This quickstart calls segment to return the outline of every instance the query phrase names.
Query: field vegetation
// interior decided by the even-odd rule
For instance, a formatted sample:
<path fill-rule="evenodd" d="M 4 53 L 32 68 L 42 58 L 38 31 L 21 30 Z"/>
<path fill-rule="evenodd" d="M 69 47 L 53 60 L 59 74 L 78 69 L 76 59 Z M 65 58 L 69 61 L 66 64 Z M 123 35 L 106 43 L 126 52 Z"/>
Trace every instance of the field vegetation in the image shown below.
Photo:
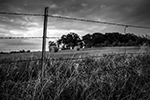
<path fill-rule="evenodd" d="M 41 72 L 40 60 L 34 61 L 12 62 L 7 58 L 0 60 L 0 95 L 1 100 L 149 100 L 150 98 L 150 54 L 146 53 L 140 54 L 112 54 L 104 55 L 98 59 L 86 56 L 88 57 L 81 59 L 71 60 L 67 59 L 59 58 L 61 59 L 46 60 L 44 61 L 45 71 L 45 76 L 42 81 L 40 76 Z"/>

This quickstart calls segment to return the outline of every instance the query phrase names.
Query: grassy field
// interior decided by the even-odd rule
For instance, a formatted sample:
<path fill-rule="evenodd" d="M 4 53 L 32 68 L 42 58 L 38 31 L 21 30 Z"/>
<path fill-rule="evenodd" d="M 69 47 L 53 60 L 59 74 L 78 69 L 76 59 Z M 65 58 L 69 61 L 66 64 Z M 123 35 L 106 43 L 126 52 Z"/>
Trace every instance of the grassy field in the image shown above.
<path fill-rule="evenodd" d="M 50 56 L 65 57 L 63 56 L 70 57 L 76 57 L 73 55 L 80 55 L 84 53 L 87 56 L 83 59 L 76 60 L 45 60 L 44 62 L 45 70 L 45 74 L 43 79 L 41 81 L 41 68 L 40 61 L 16 62 L 10 63 L 9 60 L 27 59 L 27 56 L 29 59 L 29 54 L 8 55 L 5 59 L 1 58 L 0 63 L 0 96 L 1 100 L 150 100 L 150 53 L 130 54 L 132 53 L 126 54 L 111 54 L 103 55 L 100 59 L 96 59 L 89 57 L 94 54 L 96 51 L 101 49 L 95 48 L 92 49 L 88 50 L 75 51 L 71 51 L 67 52 L 68 51 L 59 52 L 55 54 L 50 54 Z M 40 52 L 35 55 L 39 57 Z M 2 63 L 4 59 L 5 63 Z M 27 55 L 23 57 L 22 55 Z M 8 63 L 5 62 L 8 60 Z"/>
<path fill-rule="evenodd" d="M 98 48 L 89 48 L 81 49 L 80 51 L 70 50 L 62 50 L 56 53 L 51 53 L 47 52 L 46 54 L 46 58 L 61 58 L 59 57 L 68 58 L 72 58 L 76 57 L 76 58 L 80 57 L 93 56 L 102 56 L 104 54 L 120 53 L 145 53 L 143 52 L 148 53 L 150 52 L 150 47 L 100 47 Z M 25 53 L 9 54 L 0 54 L 0 59 L 7 58 L 13 59 L 12 58 L 15 60 L 16 59 L 34 59 L 41 58 L 41 52 L 33 52 L 29 53 Z"/>

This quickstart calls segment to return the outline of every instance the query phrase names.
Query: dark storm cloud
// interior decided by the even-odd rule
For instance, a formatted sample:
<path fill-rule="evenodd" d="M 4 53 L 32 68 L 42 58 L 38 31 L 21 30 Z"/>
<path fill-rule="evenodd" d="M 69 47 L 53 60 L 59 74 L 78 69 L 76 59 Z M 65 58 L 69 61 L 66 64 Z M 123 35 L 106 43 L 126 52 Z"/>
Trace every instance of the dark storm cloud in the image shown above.
<path fill-rule="evenodd" d="M 120 23 L 131 24 L 143 24 L 143 25 L 148 23 L 149 22 L 150 14 L 149 10 L 150 8 L 150 1 L 148 0 L 112 0 L 60 0 L 52 0 L 52 2 L 59 6 L 62 9 L 58 12 L 61 12 L 61 10 L 63 15 L 64 13 L 69 15 L 86 18 L 96 19 L 100 18 L 106 20 Z"/>
<path fill-rule="evenodd" d="M 115 20 L 120 21 L 118 20 L 123 21 L 128 20 L 132 22 L 132 20 L 135 21 L 149 20 L 150 14 L 149 10 L 150 8 L 150 1 L 148 0 L 106 0 L 0 0 L 0 11 L 10 11 L 15 10 L 27 12 L 39 13 L 43 13 L 43 11 L 44 7 L 48 6 L 50 7 L 49 12 L 51 14 L 60 14 L 71 15 L 83 17 L 87 17 L 88 19 L 88 16 L 93 17 L 98 17 L 102 18 Z M 146 19 L 143 19 L 144 18 Z"/>
<path fill-rule="evenodd" d="M 104 18 L 107 18 L 115 21 L 119 23 L 130 24 L 137 25 L 139 24 L 144 25 L 148 25 L 150 14 L 149 10 L 150 8 L 150 1 L 148 0 L 120 0 L 119 1 L 113 0 L 105 0 L 108 1 L 112 1 L 110 2 L 103 2 L 103 3 L 105 6 L 101 13 L 106 17 Z"/>
<path fill-rule="evenodd" d="M 0 11 L 16 12 L 31 13 L 43 13 L 44 7 L 48 6 L 49 8 L 49 14 L 53 14 L 74 17 L 89 19 L 96 20 L 112 22 L 127 24 L 140 25 L 142 25 L 149 26 L 149 22 L 150 12 L 149 13 L 150 5 L 150 1 L 148 0 L 99 0 L 0 0 Z M 32 25 L 26 24 L 30 22 L 35 22 L 39 23 L 39 25 L 43 26 L 43 18 L 39 17 L 37 17 L 27 20 L 22 16 L 6 16 L 2 15 L 0 16 L 6 17 L 7 21 L 3 21 L 1 18 L 0 21 L 2 24 L 6 24 L 13 29 L 25 30 L 29 27 L 32 27 Z M 50 25 L 58 25 L 55 27 L 59 27 L 67 29 L 70 28 L 68 23 L 72 23 L 73 22 L 68 20 L 54 19 L 50 19 L 49 23 L 55 23 Z M 87 23 L 80 23 L 81 25 L 80 29 L 83 28 L 83 29 L 88 26 L 86 25 L 82 25 Z M 67 22 L 66 28 L 60 24 L 58 24 L 63 22 Z M 12 22 L 14 20 L 20 20 L 20 23 Z M 72 25 L 70 25 L 77 29 L 79 25 Z M 21 21 L 26 23 L 22 24 Z"/>
<path fill-rule="evenodd" d="M 131 18 L 135 18 L 135 21 L 138 22 L 142 22 L 147 25 L 148 25 L 149 22 L 150 24 L 150 0 L 142 0 L 144 1 L 139 4 L 131 15 L 129 15 L 129 19 L 131 16 Z"/>

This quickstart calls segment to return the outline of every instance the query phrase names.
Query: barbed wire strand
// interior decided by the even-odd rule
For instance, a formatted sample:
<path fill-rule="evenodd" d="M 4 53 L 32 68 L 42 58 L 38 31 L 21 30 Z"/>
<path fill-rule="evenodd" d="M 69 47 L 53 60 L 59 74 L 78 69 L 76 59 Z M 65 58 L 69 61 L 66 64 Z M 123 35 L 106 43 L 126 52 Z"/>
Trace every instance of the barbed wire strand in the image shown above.
<path fill-rule="evenodd" d="M 110 25 L 123 26 L 129 27 L 140 28 L 150 29 L 150 27 L 142 26 L 129 25 L 125 24 L 121 24 L 108 22 L 97 21 L 84 19 L 76 18 L 69 17 L 59 16 L 48 15 L 48 17 L 57 18 L 71 20 L 79 21 L 88 22 L 95 23 L 106 24 Z"/>
<path fill-rule="evenodd" d="M 138 26 L 125 24 L 113 23 L 109 22 L 105 22 L 92 20 L 83 19 L 79 18 L 76 18 L 63 16 L 56 15 L 58 16 L 54 15 L 48 15 L 48 17 L 55 18 L 63 19 L 70 20 L 80 21 L 84 22 L 97 23 L 111 25 L 120 26 L 124 26 L 138 28 L 150 29 L 150 27 L 142 26 Z M 0 12 L 0 14 L 14 15 L 18 15 L 31 16 L 45 16 L 42 14 L 32 14 L 18 13 L 12 13 L 4 12 Z"/>
<path fill-rule="evenodd" d="M 17 15 L 30 16 L 45 16 L 42 14 L 33 14 L 21 13 L 16 13 L 4 12 L 0 12 L 0 14 L 13 15 Z"/>
<path fill-rule="evenodd" d="M 42 39 L 44 37 L 0 37 L 0 39 L 40 39 L 41 38 Z M 45 37 L 49 39 L 50 38 L 60 38 L 58 37 Z"/>

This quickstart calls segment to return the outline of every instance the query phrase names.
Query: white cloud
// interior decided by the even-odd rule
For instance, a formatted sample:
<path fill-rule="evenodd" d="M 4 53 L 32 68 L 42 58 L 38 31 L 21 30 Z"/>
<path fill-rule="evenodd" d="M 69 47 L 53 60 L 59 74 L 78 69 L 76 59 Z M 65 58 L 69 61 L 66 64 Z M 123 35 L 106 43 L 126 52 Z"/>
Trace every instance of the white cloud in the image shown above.
<path fill-rule="evenodd" d="M 9 33 L 10 31 L 2 27 L 0 27 L 0 33 L 4 35 L 6 34 L 4 33 Z"/>
<path fill-rule="evenodd" d="M 10 33 L 10 35 L 15 36 L 24 36 L 25 31 L 21 30 L 17 30 L 13 29 L 15 30 L 10 30 L 11 35 Z"/>
<path fill-rule="evenodd" d="M 51 7 L 49 8 L 53 8 L 54 9 L 59 7 L 55 4 L 53 4 L 49 6 Z"/>
<path fill-rule="evenodd" d="M 48 29 L 48 37 L 62 37 L 60 36 L 65 35 L 71 32 L 73 32 L 79 35 L 79 36 L 83 36 L 82 35 L 87 33 L 87 31 L 81 30 L 76 30 L 72 29 L 68 30 L 62 29 Z"/>
<path fill-rule="evenodd" d="M 89 4 L 83 3 L 81 5 L 86 8 L 88 5 Z"/>
<path fill-rule="evenodd" d="M 105 6 L 107 5 L 101 5 L 100 8 L 102 8 L 102 9 L 107 7 Z"/>
<path fill-rule="evenodd" d="M 92 26 L 88 28 L 89 30 L 94 31 L 95 30 L 96 31 L 97 30 L 102 31 L 108 27 L 105 26 Z"/>
<path fill-rule="evenodd" d="M 28 31 L 24 33 L 24 36 L 30 37 L 28 36 L 35 37 L 42 37 L 43 32 L 43 28 L 39 27 L 30 27 L 32 28 L 28 28 Z"/>

